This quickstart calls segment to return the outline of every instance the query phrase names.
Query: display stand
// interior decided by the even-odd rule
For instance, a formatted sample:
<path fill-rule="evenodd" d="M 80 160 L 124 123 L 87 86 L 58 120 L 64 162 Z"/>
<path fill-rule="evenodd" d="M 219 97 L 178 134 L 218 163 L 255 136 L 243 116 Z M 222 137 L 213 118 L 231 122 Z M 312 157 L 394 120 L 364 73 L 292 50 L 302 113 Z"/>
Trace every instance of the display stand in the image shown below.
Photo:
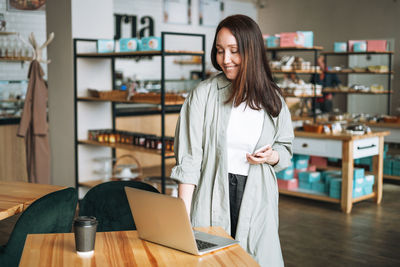
<path fill-rule="evenodd" d="M 98 184 L 100 181 L 93 181 L 82 183 L 79 178 L 80 162 L 79 147 L 82 146 L 108 147 L 112 149 L 112 156 L 115 157 L 115 149 L 125 149 L 160 155 L 161 157 L 161 171 L 162 193 L 165 193 L 166 163 L 166 159 L 173 158 L 173 153 L 167 153 L 165 143 L 165 114 L 179 111 L 181 105 L 174 103 L 170 107 L 166 102 L 165 81 L 166 83 L 165 72 L 166 69 L 165 62 L 166 57 L 188 55 L 201 57 L 202 75 L 201 79 L 205 78 L 205 34 L 192 34 L 168 32 L 161 32 L 162 41 L 168 35 L 198 37 L 202 43 L 202 51 L 186 51 L 166 50 L 164 40 L 162 43 L 161 51 L 116 52 L 108 53 L 78 53 L 78 43 L 97 43 L 96 39 L 74 39 L 74 89 L 75 130 L 75 174 L 77 187 L 89 184 Z M 155 103 L 150 101 L 149 104 L 154 104 L 145 109 L 141 108 L 137 115 L 159 114 L 161 117 L 161 137 L 162 147 L 160 152 L 153 149 L 148 149 L 131 145 L 124 145 L 103 143 L 82 139 L 84 131 L 78 127 L 83 125 L 79 123 L 78 112 L 81 112 L 78 107 L 78 103 L 85 106 L 80 106 L 83 112 L 90 111 L 91 115 L 95 116 L 97 110 L 108 109 L 109 107 L 104 103 L 111 103 L 110 109 L 111 121 L 111 128 L 115 130 L 115 121 L 117 116 L 116 103 L 131 103 L 135 106 L 135 101 L 93 98 L 82 94 L 81 90 L 78 95 L 78 76 L 88 73 L 86 70 L 81 74 L 78 68 L 78 60 L 90 61 L 85 64 L 86 68 L 90 67 L 95 68 L 97 60 L 104 60 L 109 61 L 111 82 L 115 89 L 115 60 L 119 58 L 128 58 L 137 59 L 141 57 L 153 57 L 155 56 L 161 57 L 161 82 L 160 99 Z M 92 120 L 99 120 L 99 118 L 93 117 Z M 89 79 L 94 77 L 86 77 Z"/>

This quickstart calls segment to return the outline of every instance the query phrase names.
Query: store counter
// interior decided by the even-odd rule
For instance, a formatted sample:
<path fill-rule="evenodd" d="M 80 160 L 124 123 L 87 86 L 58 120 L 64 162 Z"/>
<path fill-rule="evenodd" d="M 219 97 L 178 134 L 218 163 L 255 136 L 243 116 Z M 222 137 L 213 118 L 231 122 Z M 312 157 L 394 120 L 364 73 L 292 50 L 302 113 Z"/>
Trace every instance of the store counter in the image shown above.
<path fill-rule="evenodd" d="M 341 198 L 337 199 L 322 195 L 305 193 L 298 190 L 288 190 L 280 189 L 280 193 L 295 196 L 336 203 L 340 203 L 342 211 L 346 213 L 350 213 L 352 208 L 352 204 L 363 200 L 373 198 L 378 205 L 382 199 L 383 167 L 383 159 L 384 137 L 389 135 L 390 131 L 378 132 L 374 132 L 362 135 L 338 134 L 320 134 L 301 131 L 295 131 L 295 138 L 293 142 L 293 153 L 298 154 L 314 156 L 329 157 L 342 159 L 342 191 Z M 352 198 L 353 184 L 354 159 L 363 158 L 363 157 L 373 156 L 373 174 L 375 177 L 375 185 L 372 193 L 356 198 Z"/>

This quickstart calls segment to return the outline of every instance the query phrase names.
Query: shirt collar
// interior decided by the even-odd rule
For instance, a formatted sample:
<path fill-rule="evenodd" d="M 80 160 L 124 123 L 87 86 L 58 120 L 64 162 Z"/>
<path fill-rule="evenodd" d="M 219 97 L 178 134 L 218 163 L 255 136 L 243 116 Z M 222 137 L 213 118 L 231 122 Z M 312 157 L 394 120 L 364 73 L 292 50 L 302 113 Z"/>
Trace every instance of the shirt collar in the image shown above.
<path fill-rule="evenodd" d="M 228 80 L 223 72 L 219 73 L 221 74 L 218 74 L 217 78 L 218 90 L 224 89 L 225 88 L 230 85 L 231 85 L 231 82 Z"/>

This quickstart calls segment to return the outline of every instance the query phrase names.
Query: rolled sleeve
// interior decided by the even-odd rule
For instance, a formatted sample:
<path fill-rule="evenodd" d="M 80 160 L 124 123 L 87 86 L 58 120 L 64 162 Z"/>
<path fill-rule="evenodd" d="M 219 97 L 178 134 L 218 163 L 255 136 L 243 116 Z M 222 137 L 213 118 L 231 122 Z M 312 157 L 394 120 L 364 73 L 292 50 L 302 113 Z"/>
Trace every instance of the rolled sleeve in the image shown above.
<path fill-rule="evenodd" d="M 274 150 L 278 152 L 279 156 L 279 161 L 274 167 L 275 172 L 278 172 L 290 166 L 291 165 L 292 151 L 292 143 L 294 138 L 294 134 L 293 129 L 290 112 L 285 102 L 283 100 L 283 105 L 282 110 L 278 117 L 277 124 L 277 129 L 276 134 L 275 141 L 272 147 Z"/>

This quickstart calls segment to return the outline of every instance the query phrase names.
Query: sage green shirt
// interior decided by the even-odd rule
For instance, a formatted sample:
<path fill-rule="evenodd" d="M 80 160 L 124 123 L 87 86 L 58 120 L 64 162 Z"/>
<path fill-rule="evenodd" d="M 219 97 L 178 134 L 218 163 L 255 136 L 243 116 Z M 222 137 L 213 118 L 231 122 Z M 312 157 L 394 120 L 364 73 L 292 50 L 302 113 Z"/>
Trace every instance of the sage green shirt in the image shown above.
<path fill-rule="evenodd" d="M 171 176 L 183 183 L 195 185 L 191 209 L 191 219 L 193 227 L 222 226 L 226 232 L 230 233 L 229 185 L 228 180 L 226 134 L 232 103 L 225 103 L 230 94 L 231 84 L 222 73 L 214 77 L 204 81 L 189 94 L 182 108 L 177 125 L 175 137 L 175 154 L 177 165 L 173 168 Z M 261 266 L 283 266 L 283 262 L 278 232 L 278 190 L 275 173 L 289 166 L 292 153 L 291 147 L 294 136 L 289 110 L 282 98 L 283 105 L 279 115 L 274 118 L 266 112 L 261 135 L 256 146 L 255 150 L 267 144 L 271 144 L 273 149 L 279 153 L 279 162 L 273 167 L 268 164 L 251 165 L 249 171 L 240 211 L 237 228 L 236 239 L 240 241 L 240 245 L 258 261 Z"/>

